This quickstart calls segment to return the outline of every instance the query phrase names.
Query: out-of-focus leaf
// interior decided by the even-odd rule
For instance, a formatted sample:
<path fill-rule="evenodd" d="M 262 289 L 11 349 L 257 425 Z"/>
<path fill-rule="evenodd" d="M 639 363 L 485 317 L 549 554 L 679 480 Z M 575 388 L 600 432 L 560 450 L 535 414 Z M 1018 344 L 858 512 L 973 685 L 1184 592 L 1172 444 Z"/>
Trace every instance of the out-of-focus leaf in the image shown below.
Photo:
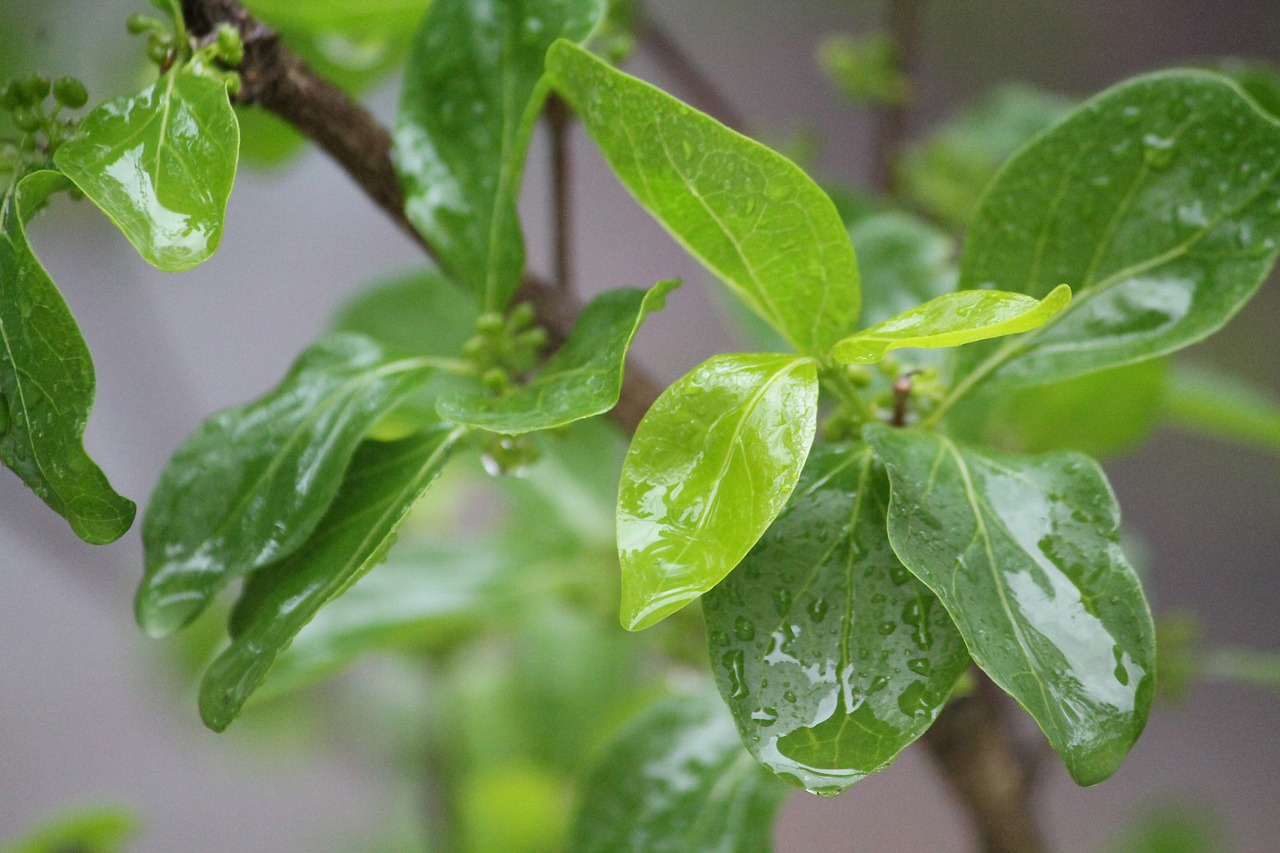
<path fill-rule="evenodd" d="M 139 832 L 138 822 L 132 812 L 124 808 L 102 807 L 75 812 L 59 817 L 40 827 L 25 838 L 12 845 L 0 846 L 0 853 L 124 853 L 126 842 Z"/>
<path fill-rule="evenodd" d="M 944 435 L 870 424 L 862 434 L 888 468 L 892 489 L 888 529 L 892 547 L 904 564 L 938 596 L 957 625 L 975 662 L 1030 712 L 1079 785 L 1095 784 L 1110 776 L 1121 763 L 1145 725 L 1153 693 L 1156 660 L 1153 621 L 1138 580 L 1119 548 L 1119 510 L 1102 470 L 1088 457 L 1068 452 L 1025 456 L 959 447 Z"/>
<path fill-rule="evenodd" d="M 894 211 L 862 216 L 850 225 L 850 236 L 859 258 L 862 276 L 862 323 L 868 326 L 880 323 L 937 297 L 955 291 L 957 274 L 955 267 L 955 243 L 947 234 L 910 215 Z"/>
<path fill-rule="evenodd" d="M 621 182 L 670 233 L 732 288 L 741 299 L 804 353 L 821 356 L 856 325 L 860 305 L 857 262 L 845 229 L 829 198 L 798 167 L 773 151 L 733 131 L 648 84 L 615 69 L 576 46 L 562 40 L 551 49 L 546 62 L 554 85 L 573 107 Z"/>
<path fill-rule="evenodd" d="M 472 771 L 464 778 L 457 796 L 457 816 L 463 847 L 469 853 L 558 853 L 562 850 L 570 819 L 569 783 L 567 779 L 538 766 L 514 760 L 506 765 Z"/>
<path fill-rule="evenodd" d="M 773 816 L 790 789 L 755 762 L 743 748 L 730 716 L 714 692 L 675 697 L 651 707 L 617 736 L 582 782 L 580 803 L 568 848 L 571 853 L 616 853 L 620 851 L 643 851 L 647 853 L 687 853 L 704 850 L 719 853 L 769 853 Z"/>
<path fill-rule="evenodd" d="M 1118 842 L 1105 848 L 1108 853 L 1228 853 L 1234 848 L 1223 829 L 1219 819 L 1200 802 L 1188 802 L 1159 808 L 1142 817 Z"/>
<path fill-rule="evenodd" d="M 314 535 L 294 553 L 250 576 L 230 618 L 231 643 L 209 667 L 200 686 L 200 711 L 205 724 L 220 732 L 237 716 L 245 701 L 264 679 L 277 656 L 320 609 L 384 559 L 402 519 L 442 469 L 456 443 L 465 433 L 465 428 L 443 427 L 393 443 L 370 442 L 362 446 L 352 460 L 342 485 Z"/>
<path fill-rule="evenodd" d="M 662 308 L 668 293 L 680 284 L 677 280 L 666 280 L 646 291 L 638 289 L 619 289 L 598 295 L 583 309 L 567 341 L 543 367 L 535 378 L 501 398 L 477 393 L 451 395 L 442 399 L 438 407 L 441 417 L 454 422 L 499 433 L 518 434 L 555 428 L 609 411 L 618 403 L 628 349 L 647 315 Z"/>
<path fill-rule="evenodd" d="M 163 636 L 189 623 L 227 582 L 294 552 L 310 537 L 334 498 L 356 448 L 381 416 L 414 387 L 429 379 L 431 368 L 419 359 L 390 360 L 375 342 L 352 334 L 329 335 L 304 351 L 279 387 L 256 402 L 226 410 L 209 419 L 179 447 L 163 472 L 145 516 L 143 536 L 147 568 L 135 602 L 138 622 L 152 636 Z"/>
<path fill-rule="evenodd" d="M 548 47 L 560 36 L 581 42 L 590 36 L 604 15 L 604 0 L 525 0 L 515 3 L 481 0 L 434 0 L 410 53 L 395 134 L 395 160 L 406 195 L 405 214 L 438 253 L 446 269 L 489 310 L 500 310 L 514 293 L 524 268 L 524 247 L 516 207 L 528 143 L 547 90 L 543 64 Z"/>
<path fill-rule="evenodd" d="M 185 66 L 170 71 L 139 94 L 104 102 L 84 117 L 75 136 L 59 147 L 54 157 L 57 165 L 121 230 L 144 259 L 164 271 L 179 271 L 194 267 L 212 255 L 221 241 L 225 210 L 236 172 L 240 130 L 224 82 Z"/>
<path fill-rule="evenodd" d="M 95 395 L 95 378 L 90 353 L 79 328 L 57 288 L 33 252 L 26 235 L 27 223 L 53 193 L 69 186 L 67 179 L 52 170 L 27 173 L 8 187 L 0 201 L 0 460 L 51 508 L 67 520 L 78 537 L 93 544 L 105 544 L 116 540 L 130 528 L 137 510 L 133 502 L 116 493 L 96 463 L 84 451 L 83 436 Z"/>
<path fill-rule="evenodd" d="M 868 32 L 857 36 L 834 35 L 821 40 L 816 51 L 817 63 L 827 78 L 842 94 L 856 104 L 901 104 L 907 100 L 910 92 L 909 80 L 899 67 L 898 49 L 895 40 L 885 32 Z"/>
<path fill-rule="evenodd" d="M 815 446 L 791 500 L 739 567 L 702 599 L 711 657 L 720 692 L 733 713 L 749 752 L 775 773 L 818 793 L 835 793 L 887 765 L 931 724 L 969 661 L 963 640 L 936 597 L 899 562 L 885 534 L 890 485 L 883 468 L 865 444 Z"/>
<path fill-rule="evenodd" d="M 1185 366 L 1178 364 L 1170 375 L 1165 406 L 1165 416 L 1169 424 L 1180 429 L 1237 442 L 1271 452 L 1280 452 L 1280 400 L 1270 391 L 1233 376 L 1203 367 Z"/>
<path fill-rule="evenodd" d="M 1262 651 L 1239 648 L 1218 648 L 1207 653 L 1204 662 L 1206 676 L 1220 680 L 1228 680 L 1264 688 L 1280 693 L 1280 651 Z"/>
<path fill-rule="evenodd" d="M 801 472 L 816 430 L 818 380 L 814 360 L 786 355 L 720 355 L 708 360 L 665 390 L 638 426 L 624 463 L 618 501 L 618 547 L 622 570 L 622 624 L 631 631 L 648 627 L 690 603 L 721 580 L 745 556 L 785 504 Z"/>

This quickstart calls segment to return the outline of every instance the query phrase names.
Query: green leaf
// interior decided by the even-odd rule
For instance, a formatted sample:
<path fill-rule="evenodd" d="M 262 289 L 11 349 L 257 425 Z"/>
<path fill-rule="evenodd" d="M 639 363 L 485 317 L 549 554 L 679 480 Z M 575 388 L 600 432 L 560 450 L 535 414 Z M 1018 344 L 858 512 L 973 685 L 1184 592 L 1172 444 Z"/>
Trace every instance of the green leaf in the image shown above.
<path fill-rule="evenodd" d="M 744 751 L 729 715 L 713 692 L 672 698 L 650 708 L 620 733 L 581 784 L 582 798 L 568 848 L 571 853 L 615 853 L 622 850 L 649 853 L 688 853 L 695 850 L 722 853 L 769 853 L 773 816 L 790 789 L 762 768 Z"/>
<path fill-rule="evenodd" d="M 1280 119 L 1280 68 L 1268 62 L 1252 59 L 1226 58 L 1210 63 L 1209 68 L 1231 79 L 1252 98 L 1259 107 L 1273 118 Z"/>
<path fill-rule="evenodd" d="M 139 829 L 138 821 L 131 812 L 119 807 L 99 807 L 80 810 L 60 816 L 37 829 L 16 844 L 0 847 L 2 853 L 122 853 L 128 840 L 137 834 Z"/>
<path fill-rule="evenodd" d="M 958 627 L 975 662 L 1034 717 L 1076 781 L 1083 786 L 1100 782 L 1115 771 L 1144 727 L 1153 694 L 1155 659 L 1154 626 L 1138 580 L 1119 548 L 1119 511 L 1104 475 L 1091 459 L 1071 452 L 1024 456 L 960 447 L 941 434 L 868 425 L 863 434 L 888 469 L 892 487 L 888 531 L 893 548 L 905 565 L 939 597 Z"/>
<path fill-rule="evenodd" d="M 76 535 L 92 544 L 106 544 L 119 538 L 130 528 L 137 510 L 133 502 L 116 493 L 99 467 L 84 451 L 83 436 L 95 396 L 95 379 L 90 353 L 73 316 L 27 240 L 25 225 L 53 193 L 70 186 L 63 176 L 48 170 L 29 173 L 11 185 L 0 201 L 0 447 L 0 459 L 52 509 L 67 519 Z"/>
<path fill-rule="evenodd" d="M 1221 680 L 1225 680 L 1280 692 L 1280 650 L 1263 651 L 1241 648 L 1218 648 L 1205 653 L 1204 670 L 1206 677 Z"/>
<path fill-rule="evenodd" d="M 1180 429 L 1237 442 L 1260 449 L 1280 453 L 1280 400 L 1268 390 L 1254 385 L 1239 378 L 1206 368 L 1178 365 L 1171 374 L 1165 405 L 1165 415 L 1170 424 Z"/>
<path fill-rule="evenodd" d="M 548 47 L 561 36 L 578 41 L 587 39 L 604 16 L 604 0 L 526 0 L 517 4 L 487 0 L 435 0 L 411 50 L 395 133 L 395 161 L 406 195 L 405 214 L 438 253 L 444 265 L 489 310 L 500 310 L 515 291 L 524 268 L 524 249 L 516 206 L 529 139 L 547 90 L 543 62 Z"/>
<path fill-rule="evenodd" d="M 762 355 L 721 355 L 708 360 L 665 390 L 638 426 L 623 465 L 617 512 L 618 547 L 622 570 L 622 624 L 631 631 L 651 626 L 719 583 L 742 559 L 782 509 L 797 482 L 815 434 L 818 388 L 816 365 L 812 359 L 770 354 Z"/>
<path fill-rule="evenodd" d="M 277 656 L 320 609 L 384 559 L 402 519 L 442 469 L 456 443 L 467 432 L 462 428 L 441 427 L 394 443 L 369 442 L 362 446 L 353 458 L 345 480 L 314 535 L 296 552 L 250 576 L 230 618 L 231 643 L 209 667 L 201 684 L 200 709 L 203 720 L 213 730 L 222 732 L 239 713 L 245 701 L 264 679 Z"/>
<path fill-rule="evenodd" d="M 932 723 L 969 661 L 962 638 L 935 596 L 908 572 L 892 551 L 885 532 L 890 487 L 884 470 L 865 444 L 819 446 L 813 450 L 790 502 L 739 567 L 702 599 L 712 663 L 718 686 L 752 755 L 776 773 L 816 793 L 833 794 L 884 767 Z"/>
<path fill-rule="evenodd" d="M 147 511 L 142 532 L 147 568 L 135 602 L 138 622 L 151 636 L 164 636 L 192 621 L 228 581 L 290 554 L 308 539 L 336 494 L 353 453 L 377 420 L 411 389 L 427 380 L 431 368 L 421 359 L 388 360 L 382 349 L 371 341 L 354 335 L 331 335 L 305 350 L 278 388 L 256 402 L 226 410 L 209 419 L 183 443 L 166 466 Z"/>
<path fill-rule="evenodd" d="M 947 234 L 910 215 L 898 212 L 884 212 L 858 217 L 848 229 L 862 269 L 862 322 L 868 326 L 880 323 L 930 300 L 955 290 L 957 273 L 954 265 L 955 243 Z"/>
<path fill-rule="evenodd" d="M 1229 853 L 1236 848 L 1223 828 L 1221 817 L 1206 808 L 1202 800 L 1165 804 L 1142 816 L 1117 842 L 1104 848 L 1104 853 Z"/>
<path fill-rule="evenodd" d="M 717 274 L 756 312 L 805 354 L 825 355 L 833 343 L 854 329 L 859 310 L 858 267 L 848 235 L 830 199 L 798 167 L 775 152 L 735 132 L 646 83 L 613 68 L 572 44 L 561 42 L 552 47 L 546 62 L 554 86 L 571 103 L 618 178 L 637 199 L 683 246 Z"/>
<path fill-rule="evenodd" d="M 907 101 L 910 90 L 909 80 L 899 67 L 899 51 L 893 37 L 883 32 L 868 32 L 857 36 L 835 35 L 823 39 L 818 45 L 816 52 L 817 63 L 827 79 L 838 91 L 857 105 L 901 104 Z"/>
<path fill-rule="evenodd" d="M 986 339 L 1022 333 L 1040 327 L 1065 309 L 1072 297 L 1068 285 L 1060 285 L 1041 300 L 1015 293 L 989 290 L 966 290 L 942 295 L 836 343 L 832 355 L 838 363 L 873 363 L 883 358 L 889 351 L 904 347 L 929 349 L 951 347 Z"/>
<path fill-rule="evenodd" d="M 169 72 L 139 94 L 106 101 L 84 117 L 75 136 L 59 147 L 54 157 L 57 165 L 121 230 L 144 259 L 164 271 L 181 271 L 198 265 L 213 254 L 221 240 L 225 210 L 235 177 L 239 143 L 239 128 L 223 82 L 184 66 Z"/>
<path fill-rule="evenodd" d="M 391 33 L 414 28 L 431 4 L 430 0 L 309 0 L 305 3 L 299 3 L 295 0 L 247 0 L 244 5 L 275 27 L 346 34 Z"/>
<path fill-rule="evenodd" d="M 607 412 L 617 404 L 621 390 L 627 352 L 639 328 L 649 314 L 663 307 L 667 294 L 680 285 L 678 280 L 662 281 L 649 290 L 621 289 L 603 293 L 592 300 L 583 310 L 564 346 L 549 360 L 534 379 L 501 398 L 476 393 L 459 394 L 443 397 L 437 407 L 441 418 L 498 433 L 517 434 L 560 427 L 572 422 Z"/>
<path fill-rule="evenodd" d="M 1102 93 L 1031 144 L 1007 164 L 988 190 L 969 235 L 961 264 L 961 288 L 1005 288 L 1041 297 L 1057 282 L 1071 282 L 1076 297 L 1054 322 L 999 346 L 975 347 L 961 357 L 956 397 L 989 378 L 1012 384 L 1041 384 L 1152 358 L 1194 343 L 1221 327 L 1249 299 L 1272 267 L 1280 241 L 1280 124 L 1261 113 L 1233 84 L 1215 74 L 1171 71 L 1141 78 Z"/>
<path fill-rule="evenodd" d="M 393 357 L 456 357 L 474 332 L 475 322 L 480 313 L 475 302 L 439 271 L 426 268 L 403 273 L 373 284 L 343 305 L 336 313 L 331 326 L 334 331 L 356 333 L 373 339 Z"/>

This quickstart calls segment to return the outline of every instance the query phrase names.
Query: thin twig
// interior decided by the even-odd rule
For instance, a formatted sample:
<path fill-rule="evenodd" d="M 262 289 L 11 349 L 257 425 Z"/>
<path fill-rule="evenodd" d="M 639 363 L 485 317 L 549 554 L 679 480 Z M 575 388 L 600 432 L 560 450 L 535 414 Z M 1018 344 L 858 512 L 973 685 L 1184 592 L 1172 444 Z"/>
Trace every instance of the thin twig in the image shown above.
<path fill-rule="evenodd" d="M 874 184 L 883 194 L 893 194 L 897 189 L 897 164 L 906 141 L 908 127 L 909 101 L 915 95 L 912 81 L 921 10 L 924 0 L 889 0 L 887 29 L 894 46 L 897 69 L 909 82 L 907 97 L 901 102 L 882 105 L 878 108 L 873 153 Z"/>
<path fill-rule="evenodd" d="M 566 102 L 553 93 L 547 100 L 545 115 L 549 132 L 551 201 L 553 228 L 553 264 L 554 278 L 559 287 L 568 290 L 573 290 L 572 272 L 573 244 L 572 224 L 573 214 L 571 154 L 570 148 L 571 142 L 570 132 L 572 115 Z"/>
<path fill-rule="evenodd" d="M 717 86 L 681 48 L 678 43 L 662 25 L 646 14 L 637 27 L 640 42 L 661 65 L 665 67 L 688 93 L 692 102 L 725 125 L 740 132 L 745 130 L 747 123 L 741 113 L 730 103 Z"/>

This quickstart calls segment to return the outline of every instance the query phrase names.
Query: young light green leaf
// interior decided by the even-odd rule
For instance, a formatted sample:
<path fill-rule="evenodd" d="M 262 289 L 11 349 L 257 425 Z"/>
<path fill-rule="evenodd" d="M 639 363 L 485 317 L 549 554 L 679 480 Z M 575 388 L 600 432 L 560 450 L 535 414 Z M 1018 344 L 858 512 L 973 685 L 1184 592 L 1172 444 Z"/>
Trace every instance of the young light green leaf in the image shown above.
<path fill-rule="evenodd" d="M 1071 298 L 1070 287 L 1061 284 L 1041 300 L 1015 293 L 987 290 L 966 290 L 943 295 L 844 339 L 835 345 L 832 354 L 838 363 L 873 363 L 883 358 L 889 351 L 905 347 L 929 349 L 951 347 L 986 339 L 1017 334 L 1040 327 L 1065 309 Z"/>
<path fill-rule="evenodd" d="M 239 127 L 228 98 L 225 83 L 187 67 L 172 70 L 136 96 L 108 100 L 84 117 L 75 136 L 57 149 L 55 164 L 117 225 L 146 261 L 165 271 L 181 271 L 198 265 L 214 253 L 221 239 L 226 206 L 235 177 L 239 143 Z"/>
<path fill-rule="evenodd" d="M 105 544 L 116 540 L 130 528 L 137 510 L 133 502 L 116 493 L 99 467 L 84 451 L 83 436 L 95 395 L 95 378 L 90 352 L 63 298 L 33 252 L 25 232 L 26 224 L 52 193 L 69 187 L 67 180 L 56 172 L 46 170 L 29 173 L 10 186 L 0 202 L 0 459 L 52 509 L 67 519 L 76 535 L 92 544 Z"/>
<path fill-rule="evenodd" d="M 890 488 L 885 471 L 865 444 L 815 446 L 790 502 L 739 567 L 702 599 L 712 664 L 722 697 L 730 707 L 749 752 L 772 771 L 817 793 L 833 794 L 884 767 L 932 723 L 969 661 L 962 638 L 937 598 L 904 568 L 889 546 L 885 528 Z"/>
<path fill-rule="evenodd" d="M 1192 344 L 1220 328 L 1251 297 L 1274 263 L 1280 240 L 1280 123 L 1265 115 L 1229 81 L 1214 74 L 1184 71 L 1156 74 L 1122 84 L 1092 100 L 1028 146 L 1006 165 L 988 190 L 967 239 L 961 266 L 961 288 L 1005 288 L 1039 296 L 1059 281 L 1073 284 L 1074 302 L 1052 323 L 998 346 L 976 347 L 961 355 L 955 399 L 987 379 L 1016 384 L 1041 384 L 1152 358 Z"/>
<path fill-rule="evenodd" d="M 784 506 L 798 480 L 816 430 L 818 383 L 813 359 L 769 354 L 765 355 L 720 355 L 703 363 L 666 390 L 640 422 L 624 462 L 618 498 L 617 525 L 622 578 L 621 623 L 631 631 L 649 627 L 689 603 L 721 581 L 749 551 Z"/>
<path fill-rule="evenodd" d="M 694 850 L 721 853 L 768 853 L 772 848 L 770 840 L 773 817 L 790 789 L 762 768 L 743 749 L 732 721 L 714 692 L 671 698 L 650 708 L 621 732 L 582 782 L 582 798 L 568 846 L 570 853 L 615 853 L 622 850 L 649 853 L 689 853 Z"/>
<path fill-rule="evenodd" d="M 463 427 L 442 427 L 393 443 L 368 442 L 356 452 L 336 497 L 314 535 L 296 552 L 250 576 L 230 618 L 231 643 L 208 668 L 200 688 L 200 709 L 203 720 L 213 730 L 222 732 L 239 713 L 245 701 L 264 679 L 277 656 L 326 603 L 342 594 L 349 586 L 384 559 L 402 519 L 442 469 L 455 445 L 466 431 Z"/>
<path fill-rule="evenodd" d="M 890 34 L 877 31 L 853 36 L 840 34 L 827 37 L 818 44 L 816 54 L 818 64 L 830 83 L 855 104 L 902 104 L 907 101 L 910 90 L 910 81 L 900 66 L 898 45 Z"/>
<path fill-rule="evenodd" d="M 39 827 L 17 843 L 0 847 L 2 853 L 124 853 L 128 841 L 139 832 L 139 820 L 131 813 L 121 807 L 88 808 L 62 815 Z"/>
<path fill-rule="evenodd" d="M 890 540 L 901 561 L 939 597 L 960 630 L 975 662 L 1035 718 L 1073 777 L 1082 786 L 1100 782 L 1115 772 L 1145 725 L 1153 691 L 1155 663 L 1154 626 L 1137 577 L 1119 549 L 1119 511 L 1104 475 L 1092 459 L 1072 452 L 1024 456 L 960 447 L 941 434 L 869 425 L 863 434 L 887 467 L 892 487 L 888 529 Z"/>
<path fill-rule="evenodd" d="M 732 288 L 736 294 L 802 352 L 820 356 L 855 327 L 860 301 L 857 263 L 847 233 L 830 199 L 794 164 L 764 146 L 733 131 L 648 84 L 615 69 L 580 48 L 563 41 L 552 47 L 546 63 L 554 86 L 571 103 L 621 182 L 670 233 Z"/>
<path fill-rule="evenodd" d="M 516 434 L 555 428 L 609 411 L 619 400 L 627 351 L 646 316 L 663 307 L 667 294 L 679 285 L 678 280 L 662 281 L 649 290 L 621 289 L 603 293 L 591 301 L 583 310 L 568 340 L 532 380 L 502 398 L 473 393 L 444 396 L 438 404 L 439 415 L 446 420 L 499 433 Z"/>
<path fill-rule="evenodd" d="M 193 620 L 228 581 L 290 554 L 305 543 L 332 502 L 355 450 L 379 418 L 410 390 L 428 379 L 432 369 L 421 359 L 388 360 L 380 346 L 356 335 L 331 335 L 305 350 L 278 388 L 254 403 L 222 411 L 207 421 L 183 443 L 166 466 L 147 511 L 142 532 L 147 567 L 137 595 L 136 614 L 140 625 L 152 636 L 164 636 Z"/>
<path fill-rule="evenodd" d="M 395 160 L 406 197 L 405 215 L 437 251 L 445 267 L 489 310 L 501 310 L 515 290 L 524 268 L 524 248 L 516 208 L 526 152 L 535 120 L 545 97 L 544 58 L 548 47 L 560 36 L 581 42 L 590 36 L 604 15 L 604 0 L 530 0 L 512 4 L 496 0 L 434 0 L 411 50 L 395 134 Z"/>
<path fill-rule="evenodd" d="M 1180 429 L 1241 443 L 1264 450 L 1280 453 L 1280 399 L 1266 389 L 1251 384 L 1237 377 L 1224 374 L 1201 366 L 1193 367 L 1178 365 L 1171 374 L 1165 402 L 1165 416 L 1171 425 Z"/>
<path fill-rule="evenodd" d="M 861 216 L 848 229 L 861 269 L 862 323 L 868 326 L 880 323 L 937 297 L 954 291 L 956 286 L 955 243 L 949 235 L 915 217 L 896 211 Z"/>

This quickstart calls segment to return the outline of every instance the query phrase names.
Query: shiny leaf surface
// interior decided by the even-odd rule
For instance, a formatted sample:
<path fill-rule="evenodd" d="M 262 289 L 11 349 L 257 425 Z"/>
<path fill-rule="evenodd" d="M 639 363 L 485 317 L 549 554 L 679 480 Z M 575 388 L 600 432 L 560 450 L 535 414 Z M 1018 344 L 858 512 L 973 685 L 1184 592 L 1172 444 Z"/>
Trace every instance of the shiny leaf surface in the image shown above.
<path fill-rule="evenodd" d="M 890 486 L 884 470 L 865 444 L 815 446 L 790 502 L 739 567 L 703 598 L 712 665 L 722 697 L 730 707 L 750 753 L 777 774 L 819 793 L 836 793 L 886 765 L 930 725 L 970 660 L 960 635 L 936 597 L 904 568 L 890 547 L 886 533 Z"/>
<path fill-rule="evenodd" d="M 675 697 L 650 708 L 617 736 L 580 787 L 584 793 L 568 847 L 570 853 L 616 853 L 623 850 L 650 853 L 769 853 L 772 818 L 790 789 L 758 765 L 742 747 L 732 721 L 717 696 L 709 693 Z"/>
<path fill-rule="evenodd" d="M 0 459 L 54 511 L 65 517 L 78 537 L 95 545 L 116 541 L 132 524 L 136 509 L 134 503 L 116 493 L 99 467 L 85 452 L 82 439 L 95 396 L 95 378 L 90 353 L 77 324 L 57 288 L 33 252 L 26 235 L 26 223 L 44 205 L 51 194 L 68 186 L 66 179 L 54 171 L 36 171 L 15 182 L 0 200 Z"/>
<path fill-rule="evenodd" d="M 165 271 L 181 271 L 198 265 L 213 254 L 221 240 L 225 210 L 236 172 L 240 131 L 223 82 L 184 67 L 171 71 L 137 95 L 106 101 L 84 117 L 76 135 L 56 151 L 56 165 L 117 225 L 146 261 Z"/>
<path fill-rule="evenodd" d="M 441 427 L 394 443 L 367 442 L 354 456 L 342 486 L 314 535 L 298 551 L 249 578 L 230 618 L 231 643 L 211 665 L 200 686 L 200 711 L 205 724 L 220 732 L 238 715 L 245 701 L 266 676 L 277 655 L 328 601 L 342 594 L 355 581 L 384 559 L 401 521 L 439 473 L 465 429 Z"/>
<path fill-rule="evenodd" d="M 301 355 L 279 387 L 258 401 L 223 411 L 209 419 L 181 445 L 164 469 L 146 514 L 143 530 L 146 570 L 136 601 L 137 621 L 150 634 L 161 637 L 187 624 L 228 581 L 292 553 L 310 537 L 338 490 L 348 464 L 358 445 L 384 412 L 430 375 L 430 369 L 417 359 L 388 360 L 380 346 L 355 335 L 332 335 L 312 345 Z"/>
<path fill-rule="evenodd" d="M 438 253 L 444 265 L 488 310 L 501 310 L 516 288 L 524 268 L 524 249 L 516 207 L 529 140 L 546 92 L 544 60 L 547 49 L 559 36 L 584 41 L 604 16 L 603 0 L 526 0 L 517 4 L 495 0 L 434 0 L 411 50 L 395 133 L 395 158 L 406 197 L 406 215 Z"/>
<path fill-rule="evenodd" d="M 1177 366 L 1171 374 L 1165 405 L 1165 416 L 1170 424 L 1180 429 L 1231 441 L 1273 452 L 1280 452 L 1280 400 L 1270 391 L 1236 377 L 1200 366 Z"/>
<path fill-rule="evenodd" d="M 1079 454 L 1059 453 L 1023 456 L 960 447 L 943 435 L 874 425 L 864 428 L 864 436 L 887 467 L 892 486 L 888 531 L 893 548 L 905 565 L 937 595 L 957 625 L 975 662 L 1035 718 L 1073 777 L 1082 786 L 1100 782 L 1115 772 L 1145 725 L 1153 691 L 1155 660 L 1154 627 L 1138 579 L 1119 548 L 1119 511 L 1104 475 L 1093 461 Z"/>
<path fill-rule="evenodd" d="M 861 267 L 862 324 L 869 326 L 880 323 L 935 298 L 955 290 L 957 274 L 954 261 L 955 243 L 950 236 L 920 220 L 899 212 L 887 212 L 860 217 L 848 229 Z"/>
<path fill-rule="evenodd" d="M 688 604 L 720 581 L 745 556 L 785 504 L 801 472 L 816 430 L 818 382 L 813 360 L 781 355 L 721 355 L 708 360 L 667 389 L 649 410 L 636 431 L 624 462 L 618 500 L 618 547 L 622 570 L 622 624 L 631 631 L 647 627 Z"/>
<path fill-rule="evenodd" d="M 627 351 L 647 315 L 663 307 L 667 294 L 680 284 L 675 280 L 662 281 L 649 290 L 621 289 L 603 293 L 592 300 L 583 310 L 568 340 L 532 380 L 502 398 L 475 393 L 444 397 L 437 408 L 441 417 L 451 421 L 500 433 L 515 434 L 550 429 L 609 411 L 619 400 Z"/>
<path fill-rule="evenodd" d="M 1059 282 L 1071 283 L 1076 298 L 1054 322 L 1001 345 L 977 346 L 961 356 L 962 392 L 990 377 L 1007 383 L 1040 384 L 1147 359 L 1187 346 L 1218 329 L 1248 300 L 1272 266 L 1280 241 L 1280 125 L 1263 114 L 1227 80 L 1208 73 L 1169 71 L 1122 84 L 1092 100 L 1019 153 L 994 180 L 974 220 L 961 262 L 961 288 L 994 287 L 1041 296 Z"/>
<path fill-rule="evenodd" d="M 573 45 L 561 41 L 552 48 L 546 63 L 554 85 L 573 107 L 621 182 L 672 235 L 730 286 L 739 297 L 802 352 L 823 356 L 833 343 L 854 329 L 860 311 L 858 266 L 847 233 L 831 201 L 803 171 L 777 153 L 733 131 L 648 84 L 615 69 Z"/>
<path fill-rule="evenodd" d="M 951 347 L 982 340 L 1022 333 L 1040 327 L 1066 308 L 1071 298 L 1070 287 L 1062 284 L 1040 300 L 1016 293 L 987 290 L 967 290 L 945 294 L 846 338 L 835 344 L 832 355 L 840 363 L 872 363 L 880 360 L 890 351 L 904 347 L 929 349 Z"/>

